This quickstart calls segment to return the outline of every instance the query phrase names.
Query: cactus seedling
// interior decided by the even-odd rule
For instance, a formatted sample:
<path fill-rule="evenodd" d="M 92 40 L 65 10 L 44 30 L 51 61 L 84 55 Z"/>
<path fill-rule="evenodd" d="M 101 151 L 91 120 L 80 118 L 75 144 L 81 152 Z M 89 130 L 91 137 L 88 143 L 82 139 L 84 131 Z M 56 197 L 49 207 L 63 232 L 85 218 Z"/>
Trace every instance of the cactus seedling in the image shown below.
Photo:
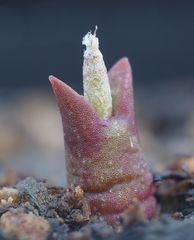
<path fill-rule="evenodd" d="M 142 151 L 139 142 L 135 119 L 131 68 L 127 58 L 123 58 L 116 63 L 108 73 L 105 66 L 96 34 L 88 33 L 83 40 L 83 44 L 87 46 L 84 55 L 83 73 L 84 89 L 84 96 L 80 95 L 64 83 L 53 76 L 49 77 L 59 105 L 63 124 L 66 156 L 66 162 L 68 173 L 68 181 L 82 187 L 88 200 L 93 214 L 98 214 L 104 218 L 109 224 L 115 224 L 123 211 L 131 204 L 135 201 L 139 202 L 143 208 L 147 218 L 151 218 L 155 214 L 156 204 L 153 194 L 152 176 L 144 160 Z"/>

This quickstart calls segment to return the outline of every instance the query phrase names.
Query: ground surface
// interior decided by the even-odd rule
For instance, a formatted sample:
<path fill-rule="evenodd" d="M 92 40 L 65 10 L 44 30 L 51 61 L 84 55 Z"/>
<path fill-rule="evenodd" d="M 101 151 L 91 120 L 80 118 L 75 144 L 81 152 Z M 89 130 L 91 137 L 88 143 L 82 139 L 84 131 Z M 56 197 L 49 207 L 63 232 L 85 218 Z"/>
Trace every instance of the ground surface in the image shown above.
<path fill-rule="evenodd" d="M 121 239 L 138 239 L 142 240 L 161 239 L 178 240 L 183 238 L 187 234 L 187 239 L 193 239 L 194 233 L 193 227 L 194 221 L 194 175 L 191 171 L 193 166 L 188 164 L 194 163 L 194 158 L 186 158 L 178 162 L 169 170 L 159 174 L 154 174 L 154 180 L 156 187 L 156 197 L 161 210 L 152 221 L 145 220 L 138 205 L 128 209 L 123 215 L 120 220 L 120 224 L 114 229 L 106 224 L 103 220 L 97 217 L 91 217 L 90 209 L 85 199 L 82 189 L 78 186 L 72 186 L 68 188 L 57 187 L 49 185 L 45 180 L 38 180 L 34 178 L 10 173 L 1 181 L 0 196 L 0 239 L 26 239 L 30 240 L 34 239 L 38 240 L 55 239 L 81 240 L 98 239 L 120 240 Z M 188 167 L 186 172 L 185 168 L 186 163 Z"/>

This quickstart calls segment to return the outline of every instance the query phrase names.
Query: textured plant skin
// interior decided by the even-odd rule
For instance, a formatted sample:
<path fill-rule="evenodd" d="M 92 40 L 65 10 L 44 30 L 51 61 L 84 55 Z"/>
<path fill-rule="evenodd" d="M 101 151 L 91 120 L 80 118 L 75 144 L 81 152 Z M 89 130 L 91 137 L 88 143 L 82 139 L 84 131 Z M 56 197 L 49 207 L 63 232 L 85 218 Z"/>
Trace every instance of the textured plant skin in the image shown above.
<path fill-rule="evenodd" d="M 109 223 L 114 225 L 117 221 L 121 213 L 131 204 L 135 201 L 139 201 L 144 208 L 145 214 L 148 219 L 154 216 L 156 208 L 156 203 L 153 195 L 154 189 L 152 181 L 152 176 L 144 160 L 142 151 L 139 142 L 135 119 L 131 68 L 127 58 L 123 58 L 116 63 L 108 73 L 113 101 L 113 113 L 110 119 L 104 120 L 100 119 L 85 98 L 77 93 L 64 83 L 52 76 L 49 77 L 60 109 L 63 124 L 67 167 L 69 183 L 73 183 L 82 187 L 89 202 L 93 214 L 99 214 Z"/>

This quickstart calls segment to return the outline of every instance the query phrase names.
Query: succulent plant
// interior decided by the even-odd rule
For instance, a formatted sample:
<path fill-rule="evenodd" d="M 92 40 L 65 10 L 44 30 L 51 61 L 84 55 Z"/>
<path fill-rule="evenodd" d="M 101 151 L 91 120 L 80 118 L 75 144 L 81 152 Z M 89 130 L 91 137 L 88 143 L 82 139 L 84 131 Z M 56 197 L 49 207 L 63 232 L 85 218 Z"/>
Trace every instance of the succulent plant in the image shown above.
<path fill-rule="evenodd" d="M 107 74 L 102 55 L 98 47 L 98 39 L 95 34 L 89 33 L 84 38 L 83 42 L 86 46 L 84 57 L 83 71 L 84 89 L 84 96 L 80 95 L 60 80 L 53 76 L 48 77 L 51 83 L 60 109 L 63 124 L 66 156 L 66 164 L 68 172 L 68 182 L 82 187 L 88 200 L 93 214 L 97 214 L 101 216 L 110 224 L 115 224 L 119 217 L 127 207 L 135 201 L 139 202 L 143 208 L 147 218 L 151 218 L 155 213 L 156 207 L 156 203 L 153 195 L 154 189 L 152 181 L 152 176 L 144 159 L 143 153 L 139 143 L 139 138 L 135 118 L 131 67 L 127 58 L 123 58 L 114 65 Z"/>

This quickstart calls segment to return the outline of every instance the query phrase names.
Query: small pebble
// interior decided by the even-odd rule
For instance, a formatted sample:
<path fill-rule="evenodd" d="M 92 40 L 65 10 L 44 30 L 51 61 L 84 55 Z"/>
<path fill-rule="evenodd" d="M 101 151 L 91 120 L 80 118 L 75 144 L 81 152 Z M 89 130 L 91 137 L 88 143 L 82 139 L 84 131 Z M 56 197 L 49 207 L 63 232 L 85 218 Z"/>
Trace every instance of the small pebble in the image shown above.
<path fill-rule="evenodd" d="M 32 213 L 28 213 L 28 214 L 23 212 L 19 209 L 16 210 L 12 212 L 7 212 L 2 215 L 0 221 L 0 229 L 2 233 L 6 238 L 6 239 L 23 240 L 46 240 L 48 235 L 50 231 L 50 226 L 49 222 L 42 217 L 36 216 Z"/>

